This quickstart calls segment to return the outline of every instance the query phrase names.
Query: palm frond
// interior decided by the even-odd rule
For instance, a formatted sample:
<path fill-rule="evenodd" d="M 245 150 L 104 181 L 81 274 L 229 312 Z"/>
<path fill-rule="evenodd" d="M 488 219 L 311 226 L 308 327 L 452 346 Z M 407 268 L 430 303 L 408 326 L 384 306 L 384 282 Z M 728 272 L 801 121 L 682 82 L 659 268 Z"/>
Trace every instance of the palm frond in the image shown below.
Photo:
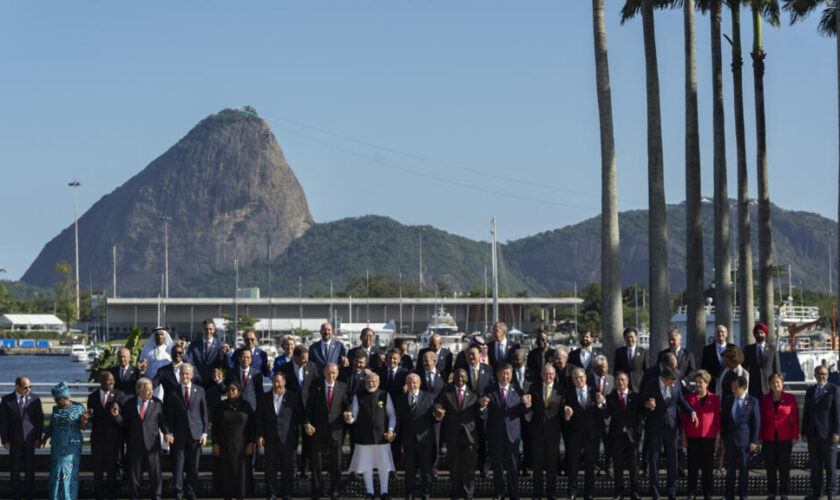
<path fill-rule="evenodd" d="M 765 21 L 770 25 L 777 28 L 780 26 L 780 6 L 778 0 L 756 0 L 759 4 L 760 14 Z"/>
<path fill-rule="evenodd" d="M 823 10 L 818 28 L 820 34 L 827 37 L 837 37 L 836 24 L 836 18 L 837 10 L 835 6 L 829 6 Z"/>
<path fill-rule="evenodd" d="M 822 5 L 826 4 L 826 0 L 783 0 L 783 9 L 790 13 L 790 25 L 798 22 L 808 16 L 812 12 Z"/>
<path fill-rule="evenodd" d="M 627 21 L 633 18 L 640 13 L 641 9 L 641 0 L 627 0 L 621 10 L 621 17 L 620 22 L 622 25 Z"/>

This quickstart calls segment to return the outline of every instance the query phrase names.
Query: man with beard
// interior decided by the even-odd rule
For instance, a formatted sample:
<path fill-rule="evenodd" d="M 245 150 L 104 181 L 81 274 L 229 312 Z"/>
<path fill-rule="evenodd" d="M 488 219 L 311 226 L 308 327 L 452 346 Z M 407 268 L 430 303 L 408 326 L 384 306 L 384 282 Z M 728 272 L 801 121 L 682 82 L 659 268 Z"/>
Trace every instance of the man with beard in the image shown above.
<path fill-rule="evenodd" d="M 756 323 L 753 329 L 753 332 L 756 342 L 747 346 L 744 353 L 745 358 L 743 367 L 749 372 L 749 394 L 759 399 L 770 391 L 769 382 L 770 375 L 781 372 L 779 355 L 775 347 L 771 344 L 766 342 L 768 327 L 762 323 Z"/>
<path fill-rule="evenodd" d="M 539 329 L 536 333 L 536 347 L 528 353 L 526 365 L 529 379 L 535 381 L 540 379 L 543 366 L 554 362 L 555 350 L 550 348 L 548 341 L 548 332 Z"/>
<path fill-rule="evenodd" d="M 377 469 L 380 483 L 381 500 L 391 500 L 388 493 L 389 473 L 395 470 L 389 443 L 395 439 L 396 416 L 391 398 L 386 391 L 379 388 L 379 378 L 377 374 L 371 373 L 365 381 L 365 388 L 352 397 L 351 410 L 344 413 L 345 422 L 353 426 L 356 439 L 356 444 L 348 471 L 362 474 L 369 500 L 375 500 L 373 476 L 373 470 Z"/>
<path fill-rule="evenodd" d="M 591 374 L 594 367 L 592 362 L 600 352 L 592 348 L 592 344 L 594 339 L 592 328 L 585 327 L 580 331 L 579 340 L 580 348 L 573 350 L 569 353 L 568 362 L 576 366 L 584 369 L 588 376 Z"/>

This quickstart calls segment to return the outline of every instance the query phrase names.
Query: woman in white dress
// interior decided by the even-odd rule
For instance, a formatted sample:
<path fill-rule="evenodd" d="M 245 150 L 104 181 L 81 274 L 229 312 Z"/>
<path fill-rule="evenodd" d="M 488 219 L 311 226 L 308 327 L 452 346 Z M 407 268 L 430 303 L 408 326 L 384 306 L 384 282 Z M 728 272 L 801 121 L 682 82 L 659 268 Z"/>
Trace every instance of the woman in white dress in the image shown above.
<path fill-rule="evenodd" d="M 348 471 L 362 473 L 369 499 L 373 500 L 375 496 L 374 491 L 373 470 L 377 469 L 379 477 L 382 500 L 389 500 L 388 487 L 389 473 L 395 470 L 390 444 L 395 438 L 396 417 L 391 399 L 387 392 L 379 389 L 379 376 L 372 372 L 365 381 L 365 390 L 354 396 L 351 405 L 351 411 L 344 413 L 345 422 L 354 426 L 355 446 L 351 462 Z"/>

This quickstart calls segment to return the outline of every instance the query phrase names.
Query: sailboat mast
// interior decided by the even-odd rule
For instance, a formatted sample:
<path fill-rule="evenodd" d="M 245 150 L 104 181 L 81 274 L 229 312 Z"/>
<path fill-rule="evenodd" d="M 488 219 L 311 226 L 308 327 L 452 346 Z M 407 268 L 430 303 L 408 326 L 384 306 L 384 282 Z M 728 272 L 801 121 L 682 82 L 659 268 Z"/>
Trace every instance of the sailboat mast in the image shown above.
<path fill-rule="evenodd" d="M 496 221 L 494 216 L 491 221 L 491 245 L 492 267 L 493 298 L 493 323 L 495 324 L 499 321 L 498 300 L 498 275 L 496 241 Z"/>

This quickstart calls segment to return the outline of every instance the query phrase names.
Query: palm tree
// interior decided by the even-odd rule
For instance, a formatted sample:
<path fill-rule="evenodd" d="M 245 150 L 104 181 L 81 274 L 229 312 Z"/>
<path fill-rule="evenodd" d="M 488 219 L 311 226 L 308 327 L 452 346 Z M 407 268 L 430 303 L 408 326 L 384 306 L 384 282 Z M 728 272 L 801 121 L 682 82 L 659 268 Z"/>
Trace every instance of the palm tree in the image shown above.
<path fill-rule="evenodd" d="M 751 55 L 753 62 L 757 146 L 756 150 L 757 158 L 758 207 L 759 273 L 759 310 L 761 321 L 768 326 L 768 338 L 774 339 L 774 308 L 772 264 L 772 243 L 768 179 L 764 98 L 764 59 L 767 54 L 763 51 L 762 30 L 762 16 L 773 26 L 779 26 L 779 7 L 778 0 L 750 0 L 753 24 L 753 48 Z"/>
<path fill-rule="evenodd" d="M 785 9 L 791 13 L 791 24 L 796 22 L 821 6 L 825 6 L 821 16 L 818 29 L 821 34 L 825 36 L 834 37 L 836 42 L 836 52 L 840 59 L 840 37 L 836 36 L 840 29 L 840 16 L 837 15 L 838 4 L 839 0 L 829 3 L 824 0 L 783 0 Z M 838 92 L 840 95 L 840 60 L 838 58 Z M 838 283 L 840 283 L 840 266 L 835 266 L 838 278 Z M 838 205 L 838 220 L 840 220 L 840 199 Z M 838 245 L 840 245 L 840 231 L 838 231 Z M 840 302 L 837 307 L 840 309 Z M 840 121 L 840 113 L 838 118 Z M 840 140 L 838 144 L 840 147 Z"/>
<path fill-rule="evenodd" d="M 668 291 L 668 259 L 664 183 L 663 148 L 661 126 L 660 95 L 654 24 L 654 0 L 628 0 L 622 10 L 622 24 L 640 12 L 642 19 L 645 54 L 647 109 L 648 188 L 649 195 L 649 280 L 651 289 L 650 352 L 657 352 L 667 346 L 667 332 L 669 327 L 670 311 Z"/>
<path fill-rule="evenodd" d="M 732 19 L 732 60 L 731 64 L 733 76 L 737 160 L 738 224 L 739 274 L 740 280 L 737 285 L 740 308 L 739 323 L 739 330 L 747 335 L 741 335 L 742 347 L 753 341 L 752 332 L 754 321 L 754 307 L 752 262 L 748 173 L 746 157 L 742 72 L 743 60 L 741 54 L 740 13 L 741 0 L 727 0 Z"/>
<path fill-rule="evenodd" d="M 614 141 L 610 84 L 604 10 L 604 0 L 593 0 L 593 30 L 595 54 L 597 96 L 599 109 L 600 133 L 602 168 L 602 216 L 601 239 L 602 322 L 604 349 L 608 352 L 612 352 L 621 344 L 623 321 L 622 291 L 620 273 L 619 232 L 616 169 L 616 159 Z"/>

